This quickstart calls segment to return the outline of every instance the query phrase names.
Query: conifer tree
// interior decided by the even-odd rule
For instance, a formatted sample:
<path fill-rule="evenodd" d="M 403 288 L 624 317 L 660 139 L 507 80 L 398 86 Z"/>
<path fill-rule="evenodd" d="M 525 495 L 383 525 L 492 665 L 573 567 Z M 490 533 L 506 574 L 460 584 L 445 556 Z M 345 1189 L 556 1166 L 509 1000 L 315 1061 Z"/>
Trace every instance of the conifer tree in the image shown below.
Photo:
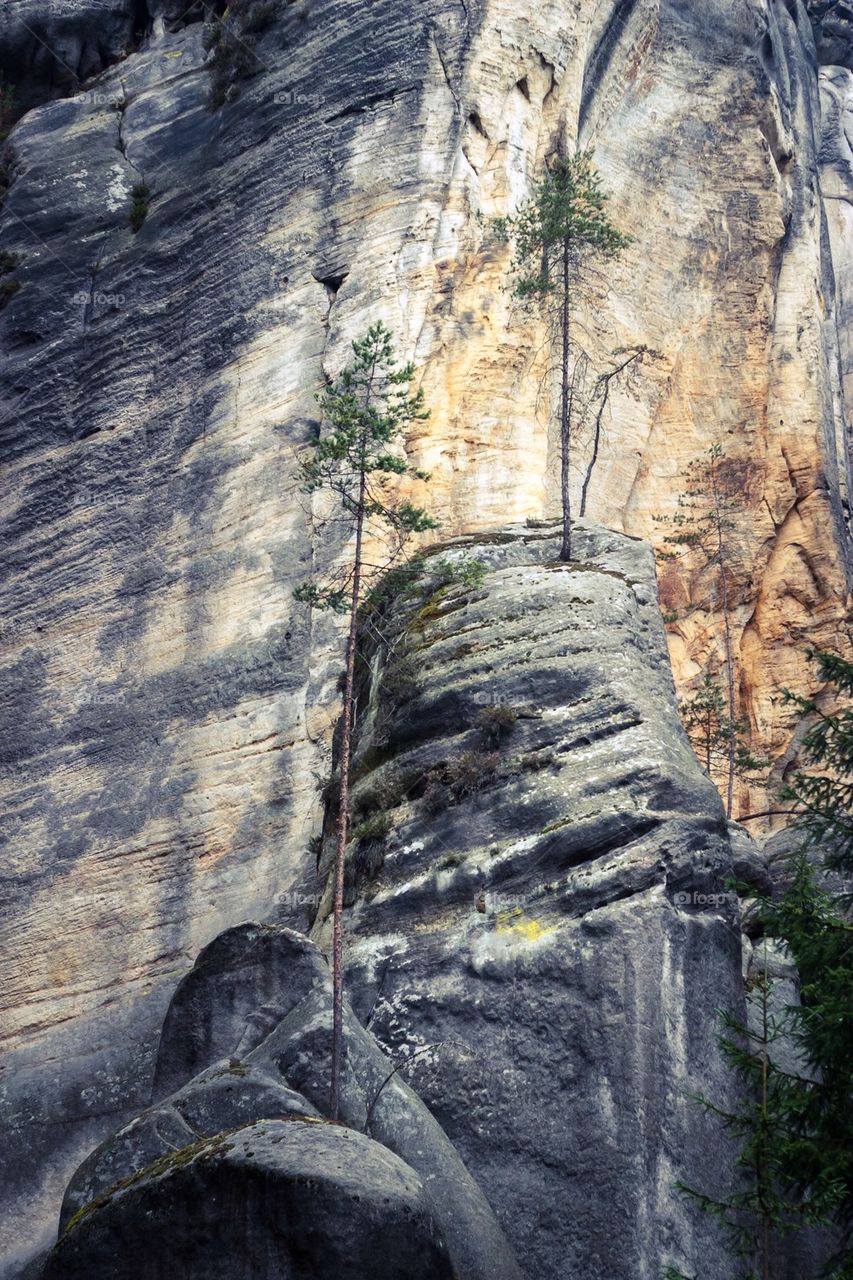
<path fill-rule="evenodd" d="M 696 692 L 680 704 L 683 723 L 694 750 L 711 778 L 724 777 L 727 785 L 729 769 L 733 766 L 735 778 L 755 779 L 767 766 L 767 761 L 753 754 L 749 745 L 749 727 L 745 719 L 739 718 L 732 724 L 728 712 L 726 695 L 720 684 L 706 671 Z M 733 757 L 731 750 L 733 736 L 735 747 Z"/>
<path fill-rule="evenodd" d="M 572 315 L 575 297 L 594 262 L 611 261 L 621 256 L 631 239 L 617 230 L 607 214 L 607 197 L 589 151 L 558 157 L 534 187 L 532 196 L 513 214 L 494 221 L 500 237 L 514 246 L 512 268 L 516 278 L 513 292 L 521 299 L 541 298 L 556 322 L 560 375 L 561 493 L 563 529 L 560 559 L 571 560 L 572 513 L 570 483 L 573 426 L 572 379 L 573 354 Z"/>
<path fill-rule="evenodd" d="M 349 615 L 341 736 L 334 873 L 333 936 L 333 1029 L 330 1098 L 330 1118 L 338 1119 L 343 1062 L 343 908 L 346 854 L 349 829 L 349 782 L 354 728 L 353 701 L 359 605 L 368 581 L 380 575 L 397 559 L 410 535 L 438 527 L 425 511 L 396 496 L 393 480 L 407 474 L 426 481 L 429 475 L 410 466 L 399 450 L 407 425 L 428 417 L 422 389 L 411 391 L 415 365 L 396 366 L 392 334 L 381 322 L 370 326 L 365 336 L 353 342 L 353 360 L 335 385 L 317 397 L 326 429 L 298 469 L 302 488 L 308 494 L 324 489 L 332 498 L 336 515 L 352 538 L 352 548 L 340 573 L 325 582 L 305 582 L 294 593 L 297 599 L 315 607 Z M 368 543 L 380 546 L 379 560 L 367 560 Z"/>
<path fill-rule="evenodd" d="M 745 1168 L 751 1177 L 732 1194 L 719 1198 L 681 1187 L 703 1209 L 735 1228 L 734 1246 L 758 1262 L 762 1280 L 770 1280 L 771 1244 L 780 1234 L 812 1225 L 829 1225 L 836 1231 L 837 1249 L 817 1275 L 802 1280 L 853 1280 L 853 925 L 850 920 L 849 893 L 827 889 L 818 866 L 850 870 L 850 785 L 853 774 L 853 664 L 835 655 L 811 653 L 823 678 L 835 686 L 836 698 L 831 710 L 786 691 L 785 698 L 817 721 L 806 737 L 806 765 L 786 785 L 783 795 L 795 803 L 795 826 L 803 832 L 805 843 L 788 866 L 788 883 L 777 897 L 758 899 L 754 916 L 763 933 L 783 945 L 799 973 L 799 1000 L 770 1014 L 767 970 L 750 999 L 763 1002 L 757 1029 L 749 1031 L 728 1017 L 727 1056 L 750 1093 L 736 1115 L 711 1107 L 742 1141 L 737 1173 Z M 772 1046 L 780 1041 L 797 1050 L 797 1067 L 785 1070 L 774 1061 Z M 675 1268 L 668 1268 L 664 1280 L 689 1280 Z"/>
<path fill-rule="evenodd" d="M 853 702 L 853 663 L 830 653 L 809 651 L 808 657 L 816 662 L 820 680 L 835 687 L 836 699 L 834 708 L 822 710 L 816 699 L 805 699 L 786 690 L 785 701 L 798 707 L 803 715 L 815 721 L 803 741 L 802 750 L 806 766 L 783 789 L 783 799 L 793 802 L 799 828 L 808 842 L 821 850 L 827 867 L 853 874 Z"/>
<path fill-rule="evenodd" d="M 790 1079 L 774 1062 L 773 1048 L 784 1035 L 784 1020 L 772 1011 L 772 987 L 766 964 L 758 974 L 748 998 L 754 1016 L 746 1024 L 728 1014 L 721 1015 L 724 1031 L 719 1040 L 722 1053 L 745 1092 L 734 1112 L 703 1096 L 695 1098 L 738 1140 L 739 1148 L 732 1174 L 732 1188 L 717 1195 L 678 1182 L 675 1187 L 703 1211 L 719 1220 L 725 1228 L 733 1256 L 743 1269 L 732 1280 L 772 1280 L 771 1265 L 774 1248 L 786 1234 L 826 1220 L 812 1205 L 802 1202 L 785 1177 L 791 1161 L 793 1139 L 789 1123 Z M 687 1280 L 674 1268 L 668 1269 L 666 1280 Z"/>
<path fill-rule="evenodd" d="M 678 510 L 674 515 L 655 517 L 656 522 L 669 524 L 671 531 L 663 537 L 663 547 L 658 550 L 659 558 L 670 561 L 680 561 L 686 552 L 692 555 L 700 572 L 711 570 L 721 615 L 725 679 L 725 759 L 722 772 L 727 817 L 733 817 L 734 783 L 738 775 L 739 725 L 745 727 L 737 714 L 735 660 L 732 627 L 732 569 L 736 556 L 733 535 L 735 524 L 733 517 L 740 504 L 740 495 L 729 491 L 724 475 L 725 455 L 721 444 L 713 444 L 702 457 L 689 463 L 685 472 L 685 490 L 678 498 Z"/>

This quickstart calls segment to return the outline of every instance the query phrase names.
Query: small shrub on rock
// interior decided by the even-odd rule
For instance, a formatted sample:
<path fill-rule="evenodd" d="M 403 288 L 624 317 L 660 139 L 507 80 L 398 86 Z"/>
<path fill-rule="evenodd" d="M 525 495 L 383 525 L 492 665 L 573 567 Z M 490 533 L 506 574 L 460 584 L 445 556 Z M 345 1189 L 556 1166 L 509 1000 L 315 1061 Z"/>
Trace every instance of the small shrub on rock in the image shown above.
<path fill-rule="evenodd" d="M 498 748 L 511 731 L 518 718 L 518 710 L 504 704 L 495 704 L 483 707 L 477 717 L 477 725 L 480 730 L 484 745 L 493 750 Z"/>

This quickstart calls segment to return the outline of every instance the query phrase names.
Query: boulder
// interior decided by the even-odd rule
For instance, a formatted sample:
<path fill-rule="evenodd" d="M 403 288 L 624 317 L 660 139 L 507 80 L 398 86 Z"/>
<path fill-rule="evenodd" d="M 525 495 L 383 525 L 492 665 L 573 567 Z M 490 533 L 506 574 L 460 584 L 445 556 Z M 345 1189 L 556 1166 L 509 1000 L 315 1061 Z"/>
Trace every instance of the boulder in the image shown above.
<path fill-rule="evenodd" d="M 412 1170 L 382 1146 L 351 1130 L 317 1120 L 265 1121 L 172 1151 L 99 1199 L 73 1219 L 44 1267 L 43 1280 L 235 1280 L 244 1277 L 254 1280 L 454 1280 L 454 1269 L 421 1182 Z"/>
<path fill-rule="evenodd" d="M 136 1181 L 152 1163 L 158 1168 L 174 1151 L 258 1121 L 283 1117 L 319 1118 L 328 1108 L 331 1049 L 331 977 L 325 958 L 311 941 L 292 930 L 247 924 L 227 932 L 204 949 L 193 969 L 179 985 L 165 1021 L 158 1062 L 159 1088 L 198 1073 L 99 1146 L 83 1163 L 69 1182 L 63 1203 L 60 1230 L 128 1181 Z M 339 1119 L 354 1130 L 364 1130 L 410 1166 L 420 1178 L 460 1280 L 523 1280 L 513 1252 L 485 1197 L 435 1119 L 346 1005 L 345 1010 L 345 1069 Z M 227 1048 L 247 1055 L 209 1061 Z M 195 1251 L 201 1257 L 207 1245 L 200 1236 Z"/>
<path fill-rule="evenodd" d="M 192 969 L 179 984 L 168 1009 L 161 1036 L 155 1073 L 154 1098 L 167 1096 L 220 1058 L 245 1058 L 313 987 L 328 984 L 328 968 L 320 952 L 304 936 L 286 928 L 245 923 L 217 936 L 199 955 Z"/>
<path fill-rule="evenodd" d="M 154 1161 L 201 1138 L 213 1137 L 226 1130 L 239 1128 L 263 1118 L 280 1118 L 284 1116 L 315 1117 L 319 1115 L 313 1105 L 282 1083 L 280 1078 L 271 1079 L 255 1069 L 232 1058 L 216 1064 L 160 1105 L 150 1108 L 101 1144 L 81 1165 L 70 1180 L 63 1201 L 60 1219 L 60 1234 L 77 1212 L 117 1184 L 134 1175 Z"/>

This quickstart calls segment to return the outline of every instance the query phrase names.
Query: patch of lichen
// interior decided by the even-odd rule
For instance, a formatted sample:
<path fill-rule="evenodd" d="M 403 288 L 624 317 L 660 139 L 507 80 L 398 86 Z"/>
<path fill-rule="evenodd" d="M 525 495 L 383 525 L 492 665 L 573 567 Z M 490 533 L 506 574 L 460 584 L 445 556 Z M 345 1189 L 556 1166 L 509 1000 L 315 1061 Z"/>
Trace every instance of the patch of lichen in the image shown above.
<path fill-rule="evenodd" d="M 206 1138 L 202 1138 L 175 1151 L 168 1152 L 129 1176 L 113 1185 L 76 1211 L 66 1226 L 63 1238 L 93 1213 L 109 1204 L 115 1195 L 146 1179 L 157 1178 L 196 1161 L 209 1159 L 223 1154 L 233 1147 L 225 1140 L 244 1126 L 240 1126 Z"/>

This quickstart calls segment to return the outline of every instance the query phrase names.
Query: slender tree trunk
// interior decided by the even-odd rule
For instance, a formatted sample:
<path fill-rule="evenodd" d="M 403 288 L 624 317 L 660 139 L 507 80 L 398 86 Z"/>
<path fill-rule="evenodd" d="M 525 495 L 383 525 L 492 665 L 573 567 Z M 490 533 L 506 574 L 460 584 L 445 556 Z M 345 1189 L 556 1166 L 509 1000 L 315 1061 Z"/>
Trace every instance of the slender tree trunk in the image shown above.
<path fill-rule="evenodd" d="M 722 536 L 720 532 L 720 561 L 719 566 L 721 603 L 723 618 L 727 681 L 728 719 L 726 812 L 728 818 L 732 819 L 735 773 L 736 767 L 735 681 L 734 674 L 733 647 L 729 606 L 728 586 L 723 556 Z"/>
<path fill-rule="evenodd" d="M 562 337 L 561 434 L 561 491 L 563 518 L 563 532 L 560 559 L 567 562 L 572 559 L 571 534 L 570 462 L 571 426 L 569 403 L 570 322 L 569 285 L 569 242 L 564 239 L 562 261 L 562 312 L 561 317 Z"/>
<path fill-rule="evenodd" d="M 609 379 L 605 379 L 605 387 L 600 407 L 596 417 L 593 440 L 593 448 L 582 486 L 579 515 L 584 518 L 586 512 L 589 487 L 595 466 L 597 462 L 600 449 L 601 434 L 603 414 L 607 404 L 609 393 Z"/>
<path fill-rule="evenodd" d="M 353 731 L 353 696 L 357 633 L 357 624 L 362 568 L 362 547 L 365 505 L 366 476 L 362 468 L 360 483 L 357 517 L 349 633 L 347 647 L 342 733 L 339 799 L 334 887 L 333 924 L 333 1017 L 332 1056 L 329 1114 L 332 1121 L 338 1120 L 343 1061 L 343 908 L 346 853 L 348 830 L 349 781 Z"/>
<path fill-rule="evenodd" d="M 709 709 L 706 722 L 706 728 L 705 749 L 706 767 L 709 777 L 711 776 L 712 755 L 713 733 L 713 714 Z"/>
<path fill-rule="evenodd" d="M 722 609 L 727 682 L 728 716 L 726 814 L 730 820 L 733 814 L 733 802 L 736 761 L 737 737 L 735 719 L 735 690 L 734 661 L 726 563 L 726 549 L 723 533 L 723 516 L 714 459 L 711 463 L 710 481 L 717 540 L 717 560 L 721 609 Z"/>
<path fill-rule="evenodd" d="M 759 1185 L 759 1197 L 762 1214 L 762 1280 L 770 1280 L 770 1245 L 771 1211 L 766 1199 L 767 1180 L 769 1176 L 767 1144 L 768 1133 L 769 1089 L 769 1055 L 768 992 L 767 947 L 765 939 L 764 953 L 765 963 L 762 990 L 762 1041 L 761 1045 L 762 1091 L 761 1107 L 762 1125 L 761 1167 L 758 1171 Z"/>

